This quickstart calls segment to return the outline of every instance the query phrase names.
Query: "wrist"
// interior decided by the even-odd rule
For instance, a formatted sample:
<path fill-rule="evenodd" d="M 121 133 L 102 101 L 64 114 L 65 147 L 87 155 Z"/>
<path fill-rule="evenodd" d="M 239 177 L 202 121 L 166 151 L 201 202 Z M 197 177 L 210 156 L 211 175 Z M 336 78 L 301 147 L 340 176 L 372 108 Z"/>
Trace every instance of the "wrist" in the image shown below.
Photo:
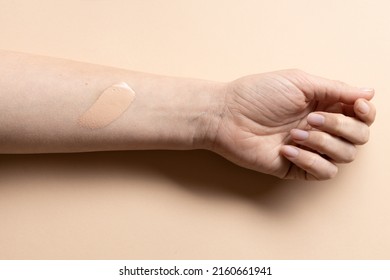
<path fill-rule="evenodd" d="M 203 89 L 198 96 L 203 104 L 202 111 L 199 116 L 196 126 L 195 135 L 192 146 L 192 149 L 203 149 L 212 150 L 217 136 L 220 123 L 224 111 L 225 105 L 225 93 L 226 83 L 220 82 L 206 82 Z"/>
<path fill-rule="evenodd" d="M 125 132 L 128 145 L 126 149 L 169 149 L 178 150 L 201 149 L 210 149 L 215 138 L 224 100 L 223 90 L 225 87 L 225 83 L 204 80 L 185 78 L 170 77 L 146 74 L 140 74 L 137 78 L 131 77 L 125 80 L 132 86 L 137 95 L 134 103 L 130 109 L 131 113 L 126 114 L 127 118 Z"/>

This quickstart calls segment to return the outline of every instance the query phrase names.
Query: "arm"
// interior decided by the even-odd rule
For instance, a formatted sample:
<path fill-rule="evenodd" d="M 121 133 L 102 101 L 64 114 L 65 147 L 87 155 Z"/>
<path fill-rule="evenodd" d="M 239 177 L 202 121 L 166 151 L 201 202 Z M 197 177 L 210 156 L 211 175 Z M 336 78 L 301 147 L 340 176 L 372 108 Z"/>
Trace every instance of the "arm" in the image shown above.
<path fill-rule="evenodd" d="M 220 83 L 193 79 L 166 77 L 58 59 L 7 52 L 0 52 L 0 153 L 25 153 L 76 152 L 106 150 L 151 149 L 209 149 L 241 166 L 283 178 L 324 180 L 334 177 L 338 171 L 337 164 L 351 162 L 356 156 L 356 146 L 368 142 L 369 128 L 375 118 L 375 107 L 370 101 L 375 91 L 370 88 L 356 88 L 341 82 L 322 78 L 297 70 L 288 70 L 247 76 L 228 83 Z M 91 128 L 80 125 L 79 119 L 97 102 L 105 90 L 118 83 L 127 83 L 135 93 L 135 99 L 119 117 L 104 127 Z"/>
<path fill-rule="evenodd" d="M 191 79 L 167 77 L 53 58 L 1 51 L 0 56 L 0 153 L 32 153 L 75 152 L 107 150 L 156 149 L 192 149 L 204 147 L 208 141 L 207 136 L 216 124 L 216 111 L 222 95 L 218 93 L 222 83 Z M 105 89 L 119 82 L 126 82 L 135 92 L 135 99 L 120 117 L 105 127 L 93 129 L 80 126 L 78 120 L 96 101 Z"/>

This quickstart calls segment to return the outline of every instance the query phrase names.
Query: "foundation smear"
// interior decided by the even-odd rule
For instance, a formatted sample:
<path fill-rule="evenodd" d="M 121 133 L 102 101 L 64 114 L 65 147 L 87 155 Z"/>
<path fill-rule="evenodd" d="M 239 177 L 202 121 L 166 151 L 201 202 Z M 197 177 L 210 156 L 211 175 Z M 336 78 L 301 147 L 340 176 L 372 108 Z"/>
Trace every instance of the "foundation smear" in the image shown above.
<path fill-rule="evenodd" d="M 128 86 L 125 82 L 120 82 L 122 83 L 115 84 L 105 90 L 99 97 L 96 101 L 78 120 L 79 126 L 91 129 L 95 129 L 102 128 L 107 126 L 117 119 L 126 111 L 133 101 L 135 97 L 135 93 L 133 89 Z"/>

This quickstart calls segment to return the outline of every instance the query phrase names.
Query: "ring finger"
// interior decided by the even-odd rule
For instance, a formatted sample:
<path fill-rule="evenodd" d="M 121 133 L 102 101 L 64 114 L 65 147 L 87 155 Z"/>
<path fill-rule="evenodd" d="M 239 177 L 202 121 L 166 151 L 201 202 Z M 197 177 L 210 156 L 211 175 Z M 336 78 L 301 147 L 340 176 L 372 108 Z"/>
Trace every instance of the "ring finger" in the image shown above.
<path fill-rule="evenodd" d="M 321 154 L 325 154 L 334 161 L 338 163 L 347 163 L 352 161 L 355 159 L 357 151 L 356 146 L 340 138 L 321 131 L 315 130 L 308 131 L 297 129 L 292 129 L 290 133 L 293 141 L 299 144 L 307 147 Z"/>

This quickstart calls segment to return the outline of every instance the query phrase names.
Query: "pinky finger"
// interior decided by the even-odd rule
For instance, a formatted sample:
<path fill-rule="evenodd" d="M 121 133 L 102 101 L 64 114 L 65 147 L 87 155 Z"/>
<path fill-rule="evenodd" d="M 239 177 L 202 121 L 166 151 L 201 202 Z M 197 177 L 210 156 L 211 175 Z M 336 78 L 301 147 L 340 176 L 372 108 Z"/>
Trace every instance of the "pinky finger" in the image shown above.
<path fill-rule="evenodd" d="M 298 167 L 304 170 L 307 174 L 306 179 L 324 180 L 333 178 L 337 174 L 338 170 L 337 166 L 316 153 L 298 148 L 290 145 L 286 145 L 281 148 L 281 153 L 290 161 Z"/>

